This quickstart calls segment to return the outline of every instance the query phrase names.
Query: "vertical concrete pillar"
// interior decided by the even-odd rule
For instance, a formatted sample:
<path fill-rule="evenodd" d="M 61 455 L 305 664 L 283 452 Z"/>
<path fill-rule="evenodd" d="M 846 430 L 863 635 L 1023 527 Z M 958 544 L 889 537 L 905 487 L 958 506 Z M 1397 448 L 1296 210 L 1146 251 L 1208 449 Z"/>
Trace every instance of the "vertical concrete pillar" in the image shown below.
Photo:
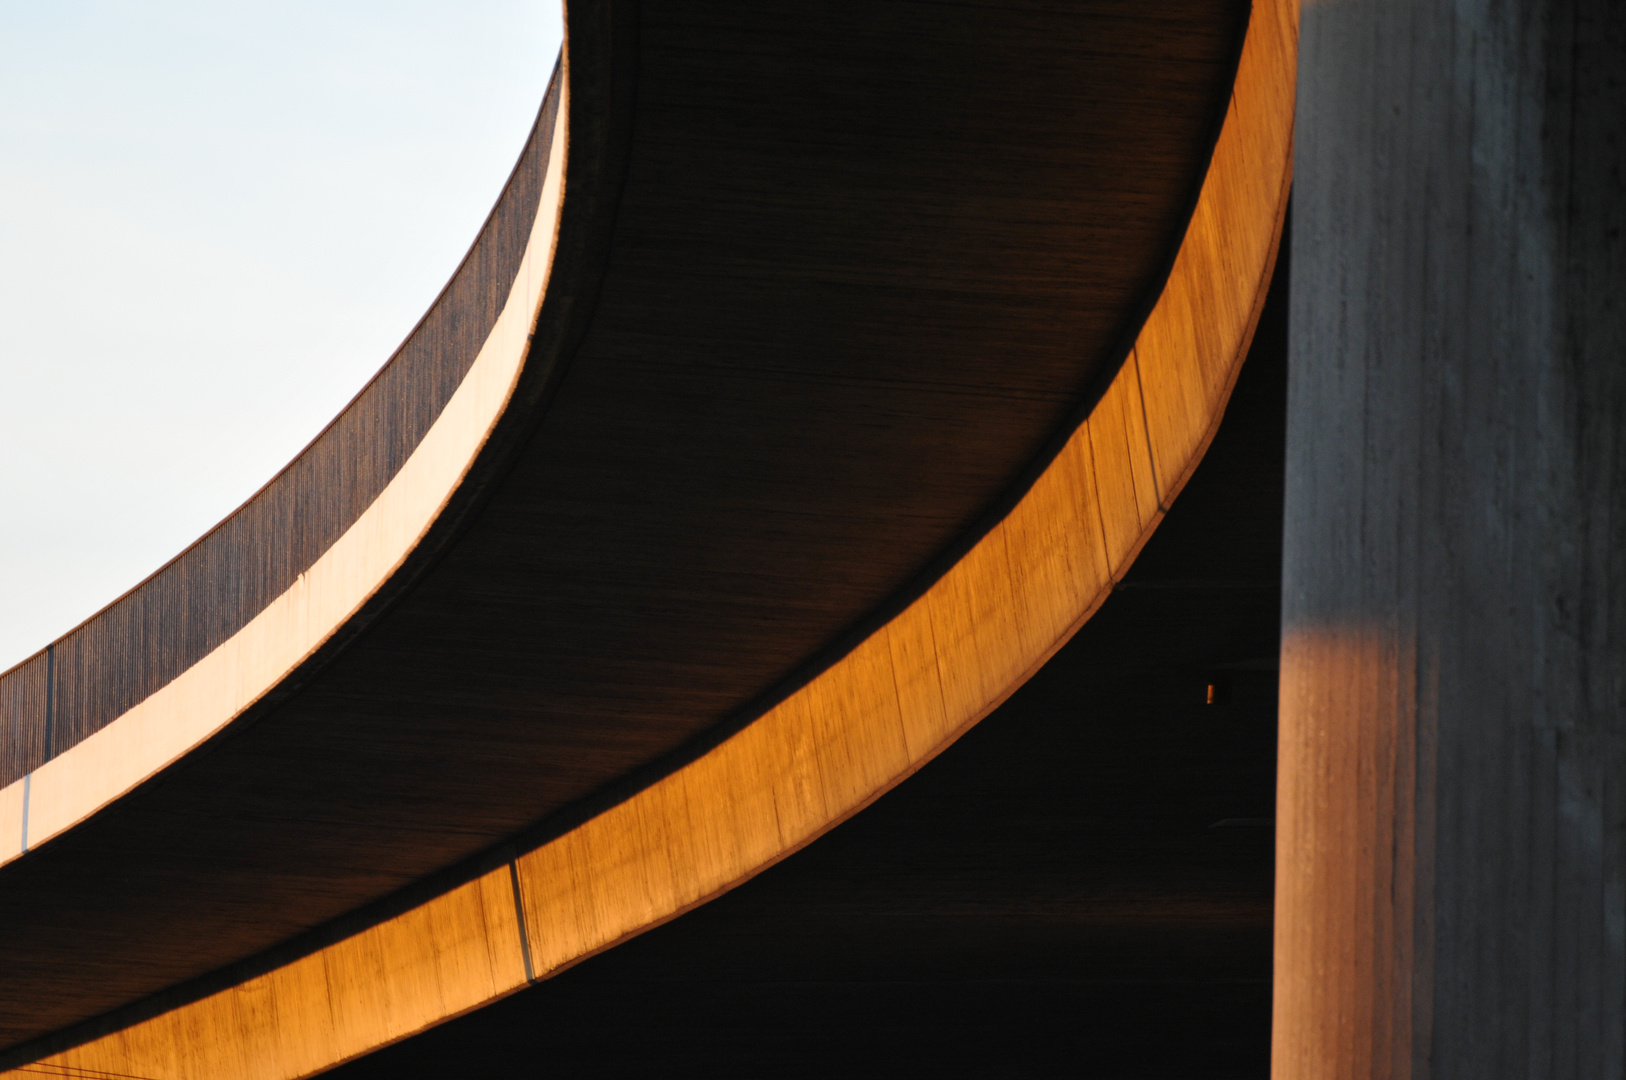
<path fill-rule="evenodd" d="M 1275 1078 L 1622 1078 L 1626 1003 L 1626 101 L 1626 2 L 1609 0 L 1307 0 L 1302 14 L 1292 261 L 1288 462 L 1285 529 L 1274 1057 Z"/>

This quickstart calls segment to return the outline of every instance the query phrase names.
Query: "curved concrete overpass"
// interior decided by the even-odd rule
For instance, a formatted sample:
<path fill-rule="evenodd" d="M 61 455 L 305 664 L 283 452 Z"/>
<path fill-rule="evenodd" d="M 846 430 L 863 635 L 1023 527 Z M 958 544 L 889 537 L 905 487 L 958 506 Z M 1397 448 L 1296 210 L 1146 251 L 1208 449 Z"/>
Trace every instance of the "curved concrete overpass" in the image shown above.
<path fill-rule="evenodd" d="M 867 4 L 842 13 L 771 4 L 668 9 L 616 3 L 568 13 L 566 53 L 520 163 L 467 259 L 419 327 L 358 399 L 268 488 L 158 574 L 0 682 L 0 971 L 0 1032 L 12 1065 L 145 1076 L 305 1076 L 495 999 L 689 909 L 788 855 L 902 780 L 1019 686 L 1097 608 L 1191 473 L 1219 421 L 1270 279 L 1288 189 L 1294 6 L 1189 0 L 1173 9 L 1101 4 L 1067 12 Z"/>

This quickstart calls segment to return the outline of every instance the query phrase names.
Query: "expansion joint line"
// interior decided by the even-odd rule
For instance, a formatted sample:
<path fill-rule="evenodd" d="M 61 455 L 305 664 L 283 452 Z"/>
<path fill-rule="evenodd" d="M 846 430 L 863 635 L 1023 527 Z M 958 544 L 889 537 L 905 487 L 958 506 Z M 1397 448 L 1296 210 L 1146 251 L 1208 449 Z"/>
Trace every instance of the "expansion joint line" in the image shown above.
<path fill-rule="evenodd" d="M 531 984 L 537 981 L 534 970 L 528 930 L 516 860 L 510 860 L 508 865 L 524 971 L 527 983 Z"/>

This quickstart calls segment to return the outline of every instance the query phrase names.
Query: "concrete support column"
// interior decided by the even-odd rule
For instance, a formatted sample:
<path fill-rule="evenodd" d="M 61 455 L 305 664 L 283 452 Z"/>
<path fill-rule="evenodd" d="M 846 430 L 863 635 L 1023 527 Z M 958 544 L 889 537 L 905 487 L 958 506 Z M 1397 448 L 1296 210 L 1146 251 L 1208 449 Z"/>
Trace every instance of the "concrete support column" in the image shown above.
<path fill-rule="evenodd" d="M 1626 4 L 1618 0 L 1339 0 L 1305 4 L 1302 20 L 1293 241 L 1279 805 L 1274 1076 L 1279 1080 L 1337 1077 L 1616 1078 L 1626 1075 L 1626 163 Z"/>

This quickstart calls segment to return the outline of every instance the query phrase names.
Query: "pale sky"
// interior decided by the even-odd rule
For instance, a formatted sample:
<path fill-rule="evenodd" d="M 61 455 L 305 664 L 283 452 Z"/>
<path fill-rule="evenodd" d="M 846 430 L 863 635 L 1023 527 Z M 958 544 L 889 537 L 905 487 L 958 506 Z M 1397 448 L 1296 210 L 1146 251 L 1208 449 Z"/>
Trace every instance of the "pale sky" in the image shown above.
<path fill-rule="evenodd" d="M 300 450 L 386 360 L 455 269 L 510 172 L 539 105 L 561 41 L 558 0 L 280 0 L 276 3 L 218 0 L 0 0 L 0 671 L 19 662 L 149 575 L 240 504 Z"/>

